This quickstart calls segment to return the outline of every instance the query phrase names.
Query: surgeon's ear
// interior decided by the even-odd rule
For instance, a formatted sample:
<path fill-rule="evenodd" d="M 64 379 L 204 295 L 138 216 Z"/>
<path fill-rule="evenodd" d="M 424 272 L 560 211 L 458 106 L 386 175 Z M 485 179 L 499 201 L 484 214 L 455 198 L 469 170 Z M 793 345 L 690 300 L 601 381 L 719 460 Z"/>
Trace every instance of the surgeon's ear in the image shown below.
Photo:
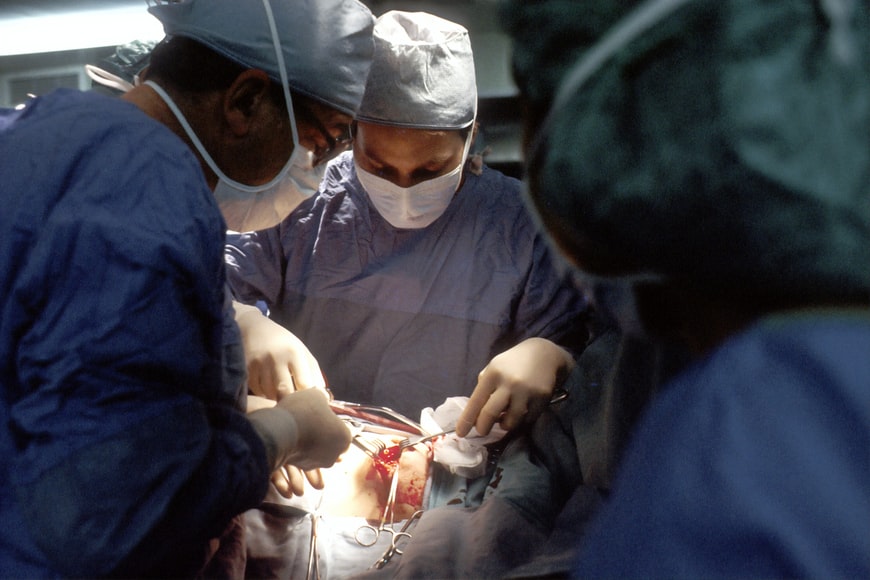
<path fill-rule="evenodd" d="M 256 69 L 248 69 L 239 74 L 224 94 L 223 103 L 223 113 L 228 125 L 233 133 L 238 136 L 243 136 L 247 134 L 258 114 L 262 114 L 269 102 L 271 89 L 271 81 L 264 71 Z"/>

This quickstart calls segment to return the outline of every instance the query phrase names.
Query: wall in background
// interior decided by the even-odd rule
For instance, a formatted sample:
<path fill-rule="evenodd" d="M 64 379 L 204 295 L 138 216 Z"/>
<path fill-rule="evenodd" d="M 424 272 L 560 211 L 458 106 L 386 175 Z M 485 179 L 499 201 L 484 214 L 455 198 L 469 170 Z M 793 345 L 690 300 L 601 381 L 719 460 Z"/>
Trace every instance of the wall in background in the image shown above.
<path fill-rule="evenodd" d="M 149 25 L 154 19 L 145 12 L 145 0 L 81 0 L 74 3 L 63 0 L 5 0 L 0 7 L 0 31 L 5 31 L 6 47 L 0 39 L 0 107 L 13 107 L 23 102 L 29 94 L 43 94 L 58 87 L 68 87 L 86 90 L 91 87 L 91 80 L 84 72 L 84 64 L 96 64 L 114 51 L 115 44 L 46 51 L 40 50 L 34 43 L 40 38 L 53 41 L 45 46 L 58 46 L 57 33 L 38 32 L 24 25 L 37 17 L 49 17 L 47 21 L 54 29 L 61 21 L 73 34 L 68 42 L 90 44 L 97 36 L 89 25 L 85 31 L 81 23 L 81 11 L 85 10 L 96 21 L 95 10 L 104 9 L 116 20 L 124 21 L 125 25 L 116 27 L 100 24 L 98 29 L 124 35 L 124 30 L 142 30 L 142 19 Z M 510 47 L 508 39 L 499 29 L 495 13 L 498 0 L 450 0 L 428 1 L 390 0 L 362 0 L 376 16 L 393 9 L 430 12 L 461 24 L 469 29 L 474 52 L 480 102 L 479 117 L 481 130 L 478 147 L 488 147 L 487 163 L 512 175 L 520 176 L 520 114 L 516 99 L 516 89 L 510 74 Z M 13 30 L 22 37 L 28 51 L 18 55 L 8 30 Z M 128 36 L 117 40 L 116 44 L 148 38 Z M 153 35 L 159 35 L 159 30 L 146 28 Z M 70 13 L 71 5 L 80 13 Z"/>

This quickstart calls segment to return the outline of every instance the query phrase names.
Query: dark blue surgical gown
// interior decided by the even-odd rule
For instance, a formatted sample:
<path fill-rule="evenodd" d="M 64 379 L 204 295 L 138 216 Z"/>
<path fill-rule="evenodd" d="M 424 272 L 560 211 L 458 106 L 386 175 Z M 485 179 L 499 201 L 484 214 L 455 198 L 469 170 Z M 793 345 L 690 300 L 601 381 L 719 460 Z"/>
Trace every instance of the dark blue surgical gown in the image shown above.
<path fill-rule="evenodd" d="M 189 576 L 202 561 L 205 541 L 220 534 L 232 517 L 260 502 L 269 482 L 263 445 L 239 409 L 240 381 L 228 382 L 222 365 L 239 338 L 225 315 L 224 223 L 195 157 L 181 139 L 128 103 L 99 95 L 62 90 L 34 100 L 23 111 L 0 110 L 0 412 L 0 577 Z"/>
<path fill-rule="evenodd" d="M 529 337 L 544 337 L 579 353 L 585 344 L 587 307 L 584 297 L 556 269 L 552 255 L 524 205 L 519 182 L 485 166 L 480 176 L 466 170 L 466 181 L 441 217 L 423 229 L 395 229 L 376 212 L 356 176 L 351 153 L 346 153 L 330 165 L 319 193 L 299 206 L 282 224 L 267 230 L 231 237 L 227 250 L 228 277 L 236 295 L 243 302 L 265 301 L 273 318 L 296 334 L 315 355 L 336 397 L 355 402 L 386 405 L 417 420 L 422 408 L 437 406 L 448 396 L 471 395 L 478 374 L 493 356 Z"/>
<path fill-rule="evenodd" d="M 679 376 L 648 410 L 631 443 L 610 498 L 589 529 L 575 574 L 580 578 L 870 578 L 870 314 L 808 312 L 804 314 L 771 317 L 722 345 L 717 351 Z"/>

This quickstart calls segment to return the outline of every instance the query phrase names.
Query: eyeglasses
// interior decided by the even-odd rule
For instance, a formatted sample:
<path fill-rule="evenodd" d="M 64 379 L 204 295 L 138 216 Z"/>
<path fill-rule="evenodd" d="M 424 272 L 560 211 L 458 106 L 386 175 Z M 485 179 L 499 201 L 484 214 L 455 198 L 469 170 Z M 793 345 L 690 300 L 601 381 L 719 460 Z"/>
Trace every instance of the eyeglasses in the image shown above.
<path fill-rule="evenodd" d="M 314 153 L 313 165 L 317 166 L 329 161 L 348 149 L 351 145 L 353 141 L 353 137 L 350 123 L 345 127 L 337 138 L 332 135 L 323 124 L 312 110 L 299 99 L 294 99 L 293 107 L 295 112 L 302 120 L 316 129 L 322 136 L 326 143 L 326 147 L 322 149 L 319 147 Z"/>

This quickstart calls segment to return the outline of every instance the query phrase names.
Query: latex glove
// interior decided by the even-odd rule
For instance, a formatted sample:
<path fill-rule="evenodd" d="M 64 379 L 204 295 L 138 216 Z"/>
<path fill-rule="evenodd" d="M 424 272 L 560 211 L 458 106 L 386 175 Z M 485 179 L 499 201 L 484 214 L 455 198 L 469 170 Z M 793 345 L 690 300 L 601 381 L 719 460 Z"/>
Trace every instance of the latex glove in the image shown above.
<path fill-rule="evenodd" d="M 342 420 L 335 415 L 328 404 L 327 394 L 321 389 L 308 389 L 283 396 L 274 407 L 253 410 L 248 413 L 248 418 L 263 441 L 267 454 L 267 458 L 274 470 L 286 464 L 295 466 L 305 471 L 331 466 L 348 447 L 351 440 L 350 432 Z"/>
<path fill-rule="evenodd" d="M 292 333 L 267 317 L 256 307 L 234 302 L 235 318 L 241 332 L 248 376 L 248 388 L 254 394 L 274 400 L 278 400 L 280 394 L 311 388 L 326 389 L 325 379 L 315 358 L 303 343 Z"/>
<path fill-rule="evenodd" d="M 305 471 L 292 465 L 285 464 L 274 471 L 270 478 L 279 494 L 287 498 L 304 495 L 305 487 L 306 479 L 310 486 L 318 490 L 323 489 L 324 483 L 322 475 L 319 469 Z M 248 395 L 247 400 L 247 409 L 249 413 L 260 409 L 271 408 L 277 405 L 276 401 L 263 397 Z"/>
<path fill-rule="evenodd" d="M 319 469 L 305 471 L 292 465 L 284 465 L 276 470 L 271 476 L 271 480 L 279 494 L 286 498 L 290 498 L 304 495 L 306 479 L 313 489 L 321 490 L 325 487 L 322 475 Z"/>
<path fill-rule="evenodd" d="M 489 453 L 487 446 L 500 440 L 507 432 L 495 424 L 489 433 L 481 437 L 473 427 L 465 437 L 459 437 L 454 433 L 437 438 L 433 444 L 433 460 L 460 477 L 472 479 L 482 476 L 486 472 Z M 456 428 L 456 424 L 469 401 L 469 397 L 455 396 L 448 398 L 435 409 L 428 407 L 422 410 L 420 423 L 427 431 L 436 433 Z"/>
<path fill-rule="evenodd" d="M 537 418 L 549 402 L 555 388 L 563 381 L 575 364 L 570 353 L 549 340 L 538 338 L 530 338 L 493 358 L 487 366 L 479 373 L 478 382 L 465 408 L 456 425 L 456 435 L 465 437 L 474 426 L 480 435 L 487 435 L 496 422 L 506 430 L 514 429 L 524 421 L 532 421 Z"/>

